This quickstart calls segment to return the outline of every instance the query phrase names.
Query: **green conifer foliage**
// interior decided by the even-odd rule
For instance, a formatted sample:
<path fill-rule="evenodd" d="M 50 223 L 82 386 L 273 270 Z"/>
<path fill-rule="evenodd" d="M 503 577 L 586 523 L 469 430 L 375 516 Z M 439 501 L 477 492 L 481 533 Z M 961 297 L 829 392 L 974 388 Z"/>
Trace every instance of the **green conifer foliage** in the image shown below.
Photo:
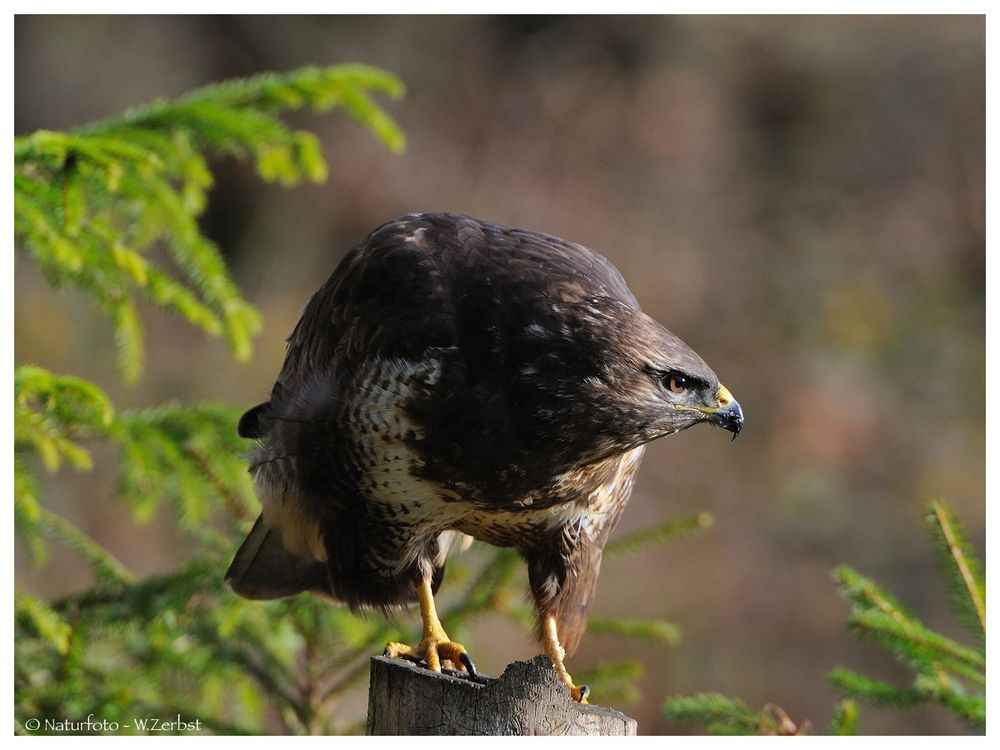
<path fill-rule="evenodd" d="M 51 603 L 19 591 L 15 597 L 15 714 L 18 733 L 39 733 L 29 719 L 80 720 L 90 715 L 120 725 L 109 733 L 143 733 L 136 716 L 199 719 L 202 733 L 335 733 L 360 731 L 359 718 L 338 710 L 345 696 L 365 683 L 370 658 L 390 640 L 419 639 L 419 626 L 362 618 L 310 596 L 271 602 L 248 602 L 223 589 L 222 575 L 259 510 L 246 470 L 245 455 L 251 446 L 235 434 L 240 408 L 216 404 L 169 404 L 120 412 L 94 383 L 24 363 L 15 368 L 15 521 L 19 537 L 39 563 L 45 561 L 48 541 L 65 544 L 87 562 L 97 581 L 90 589 Z M 39 265 L 52 285 L 78 287 L 108 313 L 117 341 L 122 377 L 133 383 L 142 373 L 143 330 L 137 302 L 151 301 L 207 333 L 224 336 L 236 359 L 247 359 L 260 317 L 235 286 L 217 248 L 199 232 L 197 218 L 206 205 L 213 157 L 228 156 L 251 160 L 261 178 L 287 186 L 324 179 L 328 170 L 315 135 L 290 129 L 279 117 L 288 109 L 342 110 L 394 152 L 404 149 L 403 134 L 373 96 L 400 97 L 403 84 L 386 72 L 362 66 L 344 65 L 265 75 L 205 87 L 179 99 L 138 107 L 118 117 L 67 132 L 41 131 L 15 139 L 15 241 L 19 255 Z M 46 508 L 40 471 L 88 470 L 94 462 L 89 447 L 102 441 L 117 446 L 119 472 L 114 501 L 128 509 L 142 535 L 141 523 L 166 508 L 192 540 L 193 552 L 180 568 L 140 577 L 68 519 Z M 449 634 L 462 639 L 473 619 L 496 612 L 520 625 L 530 624 L 524 565 L 513 551 L 482 547 L 448 562 L 449 587 L 439 607 Z M 624 661 L 582 672 L 600 700 L 635 700 L 642 666 Z M 670 623 L 606 619 L 594 621 L 593 633 L 675 644 L 680 634 Z M 611 557 L 711 523 L 705 514 L 668 522 L 626 538 L 608 550 Z"/>
<path fill-rule="evenodd" d="M 977 644 L 965 645 L 929 629 L 878 585 L 847 566 L 841 566 L 832 574 L 841 594 L 853 604 L 847 624 L 853 633 L 886 649 L 913 677 L 911 685 L 901 686 L 866 677 L 846 668 L 834 668 L 827 679 L 847 696 L 835 709 L 828 731 L 832 734 L 856 734 L 858 730 L 858 702 L 880 708 L 904 710 L 935 703 L 944 707 L 975 731 L 984 731 L 986 723 L 985 702 L 986 671 L 985 640 L 985 581 L 981 567 L 952 512 L 941 502 L 932 502 L 924 520 L 943 575 L 951 590 L 953 609 Z M 756 714 L 739 701 L 715 693 L 669 699 L 664 706 L 665 715 L 675 722 L 702 727 L 711 734 L 775 734 L 774 725 L 767 720 L 766 710 Z"/>
<path fill-rule="evenodd" d="M 291 187 L 303 180 L 323 182 L 328 170 L 315 134 L 290 129 L 279 117 L 282 111 L 306 107 L 321 113 L 337 106 L 350 115 L 396 153 L 405 147 L 404 137 L 393 121 L 372 99 L 373 92 L 399 97 L 404 89 L 395 77 L 370 67 L 352 65 L 323 68 L 305 68 L 285 75 L 266 74 L 202 88 L 174 101 L 160 101 L 70 132 L 41 131 L 15 139 L 15 236 L 18 248 L 36 262 L 55 286 L 72 285 L 82 288 L 107 312 L 114 326 L 122 375 L 131 383 L 140 376 L 143 362 L 142 329 L 135 302 L 141 297 L 172 312 L 213 336 L 223 334 L 238 360 L 250 357 L 252 337 L 260 325 L 258 313 L 244 300 L 231 279 L 215 245 L 200 233 L 196 218 L 203 211 L 212 179 L 207 159 L 221 154 L 252 160 L 261 179 Z M 162 242 L 180 273 L 173 274 L 150 258 L 150 251 Z"/>
<path fill-rule="evenodd" d="M 985 729 L 986 658 L 985 653 L 985 580 L 960 527 L 944 503 L 931 502 L 926 518 L 927 529 L 945 579 L 952 591 L 953 609 L 977 643 L 973 646 L 962 644 L 929 629 L 876 584 L 845 565 L 834 572 L 834 577 L 842 594 L 854 604 L 847 625 L 860 637 L 882 646 L 913 675 L 912 684 L 902 687 L 868 678 L 844 668 L 835 669 L 829 677 L 831 683 L 851 698 L 879 707 L 906 709 L 933 703 L 944 706 L 973 729 Z"/>
<path fill-rule="evenodd" d="M 754 711 L 741 701 L 716 693 L 702 693 L 694 696 L 674 698 L 665 704 L 664 711 L 667 718 L 678 723 L 704 726 L 707 733 L 715 735 L 801 735 L 809 725 L 796 726 L 782 709 L 772 704 L 767 705 L 760 711 Z"/>

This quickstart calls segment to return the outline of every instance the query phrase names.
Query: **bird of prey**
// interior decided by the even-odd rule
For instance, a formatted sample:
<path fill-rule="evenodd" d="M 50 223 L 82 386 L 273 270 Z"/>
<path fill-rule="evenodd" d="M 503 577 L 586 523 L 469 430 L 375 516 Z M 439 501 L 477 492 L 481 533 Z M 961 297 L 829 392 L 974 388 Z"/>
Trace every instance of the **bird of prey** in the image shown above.
<path fill-rule="evenodd" d="M 475 665 L 462 645 L 449 639 L 436 614 L 433 596 L 441 582 L 448 547 L 469 537 L 494 545 L 515 548 L 526 562 L 541 644 L 576 701 L 586 701 L 586 688 L 575 685 L 563 661 L 580 642 L 594 598 L 603 548 L 626 506 L 646 443 L 707 421 L 737 435 L 744 425 L 741 407 L 699 355 L 643 311 L 613 263 L 582 245 L 544 234 L 492 224 L 460 214 L 408 214 L 379 226 L 350 251 L 308 303 L 288 340 L 285 361 L 268 401 L 249 410 L 239 421 L 238 434 L 259 441 L 251 468 L 263 510 L 225 577 L 233 592 L 250 599 L 272 599 L 310 591 L 357 608 L 388 609 L 418 601 L 424 632 L 419 645 L 388 643 L 386 654 L 421 661 L 437 672 L 446 661 L 475 675 Z"/>

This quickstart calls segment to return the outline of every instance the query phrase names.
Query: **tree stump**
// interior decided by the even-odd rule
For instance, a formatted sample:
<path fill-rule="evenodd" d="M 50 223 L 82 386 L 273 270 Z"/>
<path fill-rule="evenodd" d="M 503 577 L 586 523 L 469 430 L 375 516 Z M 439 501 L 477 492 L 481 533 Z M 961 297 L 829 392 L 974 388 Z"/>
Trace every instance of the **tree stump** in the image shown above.
<path fill-rule="evenodd" d="M 511 663 L 498 678 L 480 676 L 480 682 L 473 681 L 464 672 L 444 671 L 438 674 L 407 660 L 372 657 L 367 724 L 367 735 L 601 735 L 620 736 L 636 734 L 636 720 L 606 707 L 578 704 L 572 700 L 566 687 L 557 677 L 550 661 L 543 655 L 531 660 Z"/>

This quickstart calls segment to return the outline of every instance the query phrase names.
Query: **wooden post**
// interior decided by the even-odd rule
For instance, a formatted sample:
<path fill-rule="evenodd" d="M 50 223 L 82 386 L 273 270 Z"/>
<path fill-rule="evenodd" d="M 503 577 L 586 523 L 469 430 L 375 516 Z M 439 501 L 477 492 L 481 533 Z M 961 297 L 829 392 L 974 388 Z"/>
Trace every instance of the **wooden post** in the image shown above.
<path fill-rule="evenodd" d="M 620 712 L 600 706 L 578 704 L 570 698 L 568 689 L 558 679 L 550 661 L 543 655 L 529 661 L 511 663 L 499 678 L 481 677 L 481 683 L 474 682 L 463 673 L 448 671 L 435 673 L 407 660 L 372 657 L 367 726 L 368 735 L 636 735 L 636 721 Z"/>

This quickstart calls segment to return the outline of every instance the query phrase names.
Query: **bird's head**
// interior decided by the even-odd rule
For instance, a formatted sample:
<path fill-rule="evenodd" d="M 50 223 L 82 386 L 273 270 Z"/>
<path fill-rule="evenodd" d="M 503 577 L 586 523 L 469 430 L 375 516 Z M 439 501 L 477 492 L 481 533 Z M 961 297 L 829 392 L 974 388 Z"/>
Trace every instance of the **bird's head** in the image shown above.
<path fill-rule="evenodd" d="M 741 406 L 702 358 L 679 338 L 650 319 L 644 322 L 654 345 L 644 349 L 646 356 L 640 367 L 642 373 L 636 383 L 636 392 L 646 405 L 652 418 L 652 428 L 661 435 L 671 434 L 701 423 L 708 423 L 732 432 L 734 441 L 743 428 L 744 418 Z"/>
<path fill-rule="evenodd" d="M 593 458 L 612 455 L 705 422 L 722 428 L 737 436 L 743 428 L 744 419 L 741 407 L 705 361 L 683 341 L 640 310 L 616 301 L 590 299 L 582 306 L 568 313 L 546 332 L 537 326 L 539 347 L 533 351 L 530 365 L 523 370 L 538 407 L 532 425 L 547 421 L 559 429 L 555 441 L 575 443 L 583 455 Z"/>

